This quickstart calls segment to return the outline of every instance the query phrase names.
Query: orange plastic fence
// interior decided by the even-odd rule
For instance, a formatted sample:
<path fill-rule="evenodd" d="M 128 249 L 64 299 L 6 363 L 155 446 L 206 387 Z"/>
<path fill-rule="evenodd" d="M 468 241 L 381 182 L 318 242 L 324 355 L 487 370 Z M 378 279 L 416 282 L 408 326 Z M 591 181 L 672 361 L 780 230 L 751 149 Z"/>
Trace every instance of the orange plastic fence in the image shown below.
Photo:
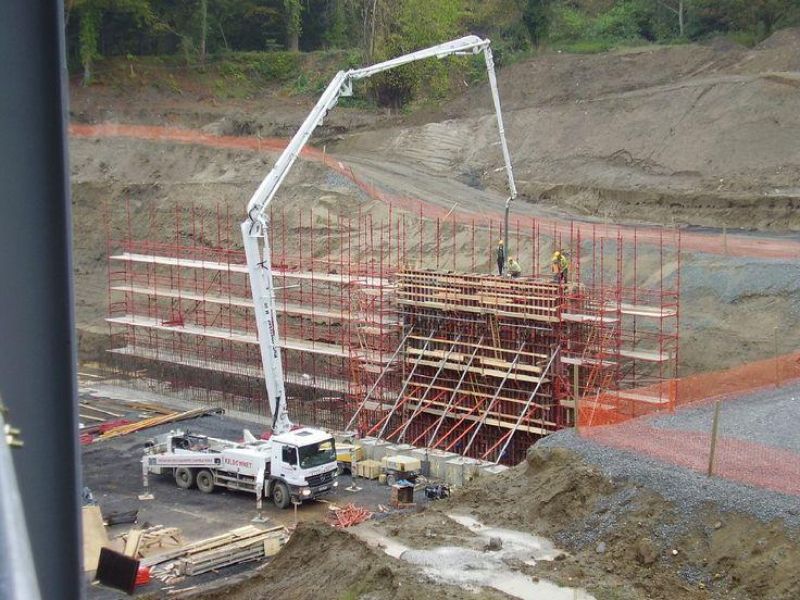
<path fill-rule="evenodd" d="M 280 152 L 287 146 L 287 140 L 273 137 L 211 135 L 203 131 L 169 126 L 153 126 L 110 123 L 90 124 L 73 123 L 69 127 L 70 136 L 77 138 L 108 138 L 117 137 L 202 145 L 214 147 L 255 151 Z M 695 251 L 736 256 L 770 258 L 800 258 L 800 244 L 797 240 L 747 235 L 725 235 L 714 232 L 692 232 L 682 232 L 681 244 L 684 251 Z M 483 211 L 479 214 L 446 209 L 421 199 L 391 194 L 357 176 L 350 166 L 311 146 L 306 146 L 299 156 L 304 159 L 322 162 L 329 168 L 350 179 L 372 198 L 398 207 L 425 214 L 429 219 L 446 216 L 455 220 L 476 221 L 501 218 L 502 212 Z M 592 232 L 599 237 L 615 237 L 618 231 L 634 232 L 639 242 L 670 243 L 663 228 L 653 227 L 640 227 L 636 228 L 598 223 L 571 223 L 566 220 L 539 218 L 540 225 L 564 233 L 574 226 L 585 240 Z"/>
<path fill-rule="evenodd" d="M 719 422 L 725 423 L 726 410 L 738 410 L 732 405 L 726 409 L 726 402 L 755 391 L 778 387 L 800 381 L 800 352 L 773 358 L 752 362 L 724 370 L 687 376 L 658 387 L 644 388 L 628 393 L 625 399 L 610 393 L 580 401 L 577 420 L 579 435 L 606 446 L 636 453 L 668 463 L 721 477 L 785 494 L 800 495 L 800 454 L 790 448 L 772 446 L 759 442 L 755 431 L 747 431 L 748 423 L 740 424 L 741 430 L 712 436 L 714 410 L 708 405 L 713 401 L 721 401 L 719 408 Z M 690 420 L 692 425 L 673 429 L 650 418 L 634 418 L 679 410 L 693 406 L 705 407 L 699 416 Z M 754 425 L 768 426 L 783 418 L 778 405 L 774 411 L 769 406 L 759 417 L 767 422 Z M 662 403 L 631 400 L 630 396 L 637 395 L 654 398 L 661 394 Z"/>
<path fill-rule="evenodd" d="M 621 397 L 611 391 L 595 397 L 584 398 L 580 401 L 577 419 L 579 427 L 593 427 L 620 423 L 643 415 L 674 410 L 678 407 L 705 400 L 729 398 L 760 389 L 772 387 L 800 379 L 800 351 L 772 358 L 751 362 L 727 369 L 691 375 L 657 385 L 628 391 Z M 634 400 L 630 396 L 639 396 L 648 400 Z"/>

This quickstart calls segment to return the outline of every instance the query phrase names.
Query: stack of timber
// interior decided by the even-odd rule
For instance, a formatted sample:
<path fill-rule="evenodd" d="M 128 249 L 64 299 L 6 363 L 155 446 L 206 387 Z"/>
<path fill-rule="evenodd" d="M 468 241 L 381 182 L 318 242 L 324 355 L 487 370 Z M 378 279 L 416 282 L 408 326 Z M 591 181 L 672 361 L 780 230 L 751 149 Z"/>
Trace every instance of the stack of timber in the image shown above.
<path fill-rule="evenodd" d="M 288 530 L 282 526 L 263 529 L 248 525 L 211 538 L 192 543 L 173 550 L 143 559 L 140 565 L 151 567 L 151 572 L 165 581 L 172 580 L 176 577 L 197 575 L 242 562 L 257 560 L 274 556 L 287 541 L 289 536 Z"/>
<path fill-rule="evenodd" d="M 174 412 L 145 419 L 116 427 L 107 431 L 95 439 L 95 442 L 120 436 L 125 435 L 156 426 L 191 419 L 209 414 L 222 414 L 224 411 L 220 408 L 200 408 L 182 412 Z"/>

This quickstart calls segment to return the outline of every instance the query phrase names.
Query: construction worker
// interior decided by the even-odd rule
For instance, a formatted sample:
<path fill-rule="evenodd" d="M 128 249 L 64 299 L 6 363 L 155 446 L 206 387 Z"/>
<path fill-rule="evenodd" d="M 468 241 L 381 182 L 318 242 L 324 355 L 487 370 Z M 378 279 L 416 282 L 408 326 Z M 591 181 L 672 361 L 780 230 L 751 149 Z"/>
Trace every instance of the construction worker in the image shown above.
<path fill-rule="evenodd" d="M 504 245 L 504 241 L 499 239 L 498 246 L 496 252 L 498 272 L 499 275 L 502 276 L 505 264 L 506 258 L 506 254 Z"/>
<path fill-rule="evenodd" d="M 556 280 L 560 283 L 566 283 L 568 278 L 569 261 L 562 250 L 558 250 L 553 253 L 551 261 L 552 265 L 552 271 Z"/>
<path fill-rule="evenodd" d="M 509 260 L 508 269 L 509 273 L 512 278 L 516 278 L 520 277 L 522 270 L 520 266 L 515 257 L 511 257 Z"/>

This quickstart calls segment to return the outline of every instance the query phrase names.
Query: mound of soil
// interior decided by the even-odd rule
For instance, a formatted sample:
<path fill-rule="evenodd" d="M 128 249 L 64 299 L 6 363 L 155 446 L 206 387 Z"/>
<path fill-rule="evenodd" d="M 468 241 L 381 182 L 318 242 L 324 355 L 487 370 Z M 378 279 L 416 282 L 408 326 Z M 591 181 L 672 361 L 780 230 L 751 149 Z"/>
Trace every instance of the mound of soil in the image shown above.
<path fill-rule="evenodd" d="M 300 523 L 287 544 L 270 564 L 251 579 L 224 589 L 194 596 L 206 600 L 265 600 L 279 598 L 283 600 L 306 600 L 310 598 L 389 600 L 414 600 L 419 598 L 474 599 L 475 595 L 468 591 L 427 581 L 416 572 L 412 566 L 373 550 L 347 533 L 320 523 Z M 498 595 L 487 590 L 485 598 L 502 598 Z"/>
<path fill-rule="evenodd" d="M 686 598 L 794 599 L 800 591 L 800 573 L 796 568 L 800 554 L 795 532 L 787 531 L 781 522 L 767 524 L 745 516 L 719 512 L 711 505 L 697 513 L 677 507 L 650 490 L 621 481 L 611 481 L 572 452 L 562 448 L 533 448 L 523 463 L 499 476 L 473 480 L 449 500 L 439 502 L 423 515 L 400 516 L 386 521 L 387 531 L 399 531 L 405 542 L 416 546 L 438 539 L 451 539 L 458 534 L 445 513 L 469 512 L 486 524 L 547 536 L 570 554 L 552 562 L 540 562 L 534 567 L 521 566 L 522 571 L 567 585 L 587 587 L 598 598 L 632 599 L 637 598 L 669 599 Z M 423 519 L 424 527 L 414 527 Z"/>

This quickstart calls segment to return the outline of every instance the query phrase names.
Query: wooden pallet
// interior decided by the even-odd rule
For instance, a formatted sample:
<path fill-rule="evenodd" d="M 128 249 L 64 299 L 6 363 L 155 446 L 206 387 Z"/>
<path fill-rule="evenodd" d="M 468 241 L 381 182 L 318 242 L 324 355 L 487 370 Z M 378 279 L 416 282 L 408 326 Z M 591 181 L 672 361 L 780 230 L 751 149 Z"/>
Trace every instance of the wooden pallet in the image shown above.
<path fill-rule="evenodd" d="M 156 575 L 165 578 L 196 575 L 239 563 L 274 556 L 288 540 L 288 530 L 282 526 L 262 529 L 249 525 L 211 538 L 192 543 L 173 550 L 143 559 L 141 565 L 152 567 Z"/>

